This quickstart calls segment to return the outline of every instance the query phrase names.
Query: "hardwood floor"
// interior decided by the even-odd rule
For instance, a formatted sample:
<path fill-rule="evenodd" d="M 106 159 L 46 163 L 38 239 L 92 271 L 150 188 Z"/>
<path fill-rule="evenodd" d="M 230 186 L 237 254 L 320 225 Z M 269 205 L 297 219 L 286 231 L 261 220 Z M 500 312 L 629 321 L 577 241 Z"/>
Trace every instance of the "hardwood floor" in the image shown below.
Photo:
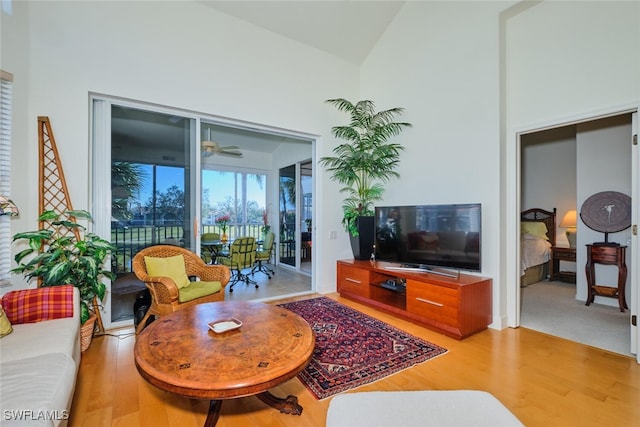
<path fill-rule="evenodd" d="M 448 353 L 350 392 L 400 390 L 436 390 L 469 389 L 490 391 L 527 426 L 598 426 L 605 425 L 626 426 L 637 425 L 640 413 L 640 366 L 633 359 L 527 329 L 486 330 L 462 341 L 458 341 L 343 298 L 336 293 L 328 296 L 415 335 L 449 349 Z M 90 348 L 83 354 L 69 423 L 71 427 L 123 426 L 176 427 L 199 427 L 204 424 L 209 402 L 188 399 L 159 390 L 144 381 L 137 372 L 133 360 L 133 328 L 116 331 L 109 335 L 94 338 Z M 277 396 L 296 394 L 304 410 L 301 416 L 281 414 L 253 397 L 225 401 L 222 406 L 222 414 L 217 425 L 223 427 L 265 426 L 324 426 L 330 398 L 317 401 L 296 378 L 272 390 Z"/>

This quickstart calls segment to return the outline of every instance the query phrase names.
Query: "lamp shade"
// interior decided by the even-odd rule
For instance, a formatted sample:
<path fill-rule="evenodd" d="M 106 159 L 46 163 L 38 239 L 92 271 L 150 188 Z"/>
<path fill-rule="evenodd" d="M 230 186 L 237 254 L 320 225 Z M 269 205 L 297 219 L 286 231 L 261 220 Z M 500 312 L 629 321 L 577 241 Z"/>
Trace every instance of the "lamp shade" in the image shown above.
<path fill-rule="evenodd" d="M 559 227 L 564 228 L 575 228 L 577 225 L 577 211 L 575 210 L 569 210 L 564 216 L 559 226 Z"/>
<path fill-rule="evenodd" d="M 19 212 L 17 206 L 11 200 L 4 196 L 0 195 L 0 216 L 8 215 L 9 216 L 18 216 Z"/>

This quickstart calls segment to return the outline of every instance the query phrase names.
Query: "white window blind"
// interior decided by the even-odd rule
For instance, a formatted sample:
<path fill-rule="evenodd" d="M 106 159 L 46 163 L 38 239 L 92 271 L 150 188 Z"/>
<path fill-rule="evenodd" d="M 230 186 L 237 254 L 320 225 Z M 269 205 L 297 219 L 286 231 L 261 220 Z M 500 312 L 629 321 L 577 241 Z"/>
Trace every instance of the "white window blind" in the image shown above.
<path fill-rule="evenodd" d="M 10 161 L 12 109 L 12 87 L 13 75 L 0 70 L 0 194 L 10 197 L 10 186 L 11 180 Z M 0 216 L 0 286 L 4 286 L 8 285 L 10 281 L 11 255 L 11 239 L 10 216 Z"/>

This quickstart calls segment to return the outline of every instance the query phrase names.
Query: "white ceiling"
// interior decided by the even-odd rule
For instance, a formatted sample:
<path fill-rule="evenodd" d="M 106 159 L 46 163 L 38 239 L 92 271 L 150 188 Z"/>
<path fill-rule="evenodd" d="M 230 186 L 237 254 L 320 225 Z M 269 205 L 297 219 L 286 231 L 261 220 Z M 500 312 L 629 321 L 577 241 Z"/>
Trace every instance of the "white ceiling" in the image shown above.
<path fill-rule="evenodd" d="M 283 36 L 334 55 L 356 65 L 360 65 L 385 31 L 405 2 L 398 0 L 377 1 L 355 0 L 244 1 L 232 1 L 200 0 L 207 6 Z"/>

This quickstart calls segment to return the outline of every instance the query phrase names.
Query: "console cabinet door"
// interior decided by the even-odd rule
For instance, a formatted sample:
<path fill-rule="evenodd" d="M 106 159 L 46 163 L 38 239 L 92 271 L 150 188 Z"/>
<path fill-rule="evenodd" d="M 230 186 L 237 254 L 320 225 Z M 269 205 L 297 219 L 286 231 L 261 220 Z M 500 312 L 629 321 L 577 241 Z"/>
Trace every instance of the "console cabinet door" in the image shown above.
<path fill-rule="evenodd" d="M 370 294 L 370 271 L 354 267 L 339 264 L 338 271 L 338 291 L 340 292 L 344 291 L 364 297 L 369 298 Z"/>
<path fill-rule="evenodd" d="M 413 280 L 407 280 L 406 294 L 407 298 L 407 311 L 413 314 L 427 318 L 431 320 L 451 326 L 458 327 L 458 310 L 459 294 L 458 290 L 446 287 Z"/>

